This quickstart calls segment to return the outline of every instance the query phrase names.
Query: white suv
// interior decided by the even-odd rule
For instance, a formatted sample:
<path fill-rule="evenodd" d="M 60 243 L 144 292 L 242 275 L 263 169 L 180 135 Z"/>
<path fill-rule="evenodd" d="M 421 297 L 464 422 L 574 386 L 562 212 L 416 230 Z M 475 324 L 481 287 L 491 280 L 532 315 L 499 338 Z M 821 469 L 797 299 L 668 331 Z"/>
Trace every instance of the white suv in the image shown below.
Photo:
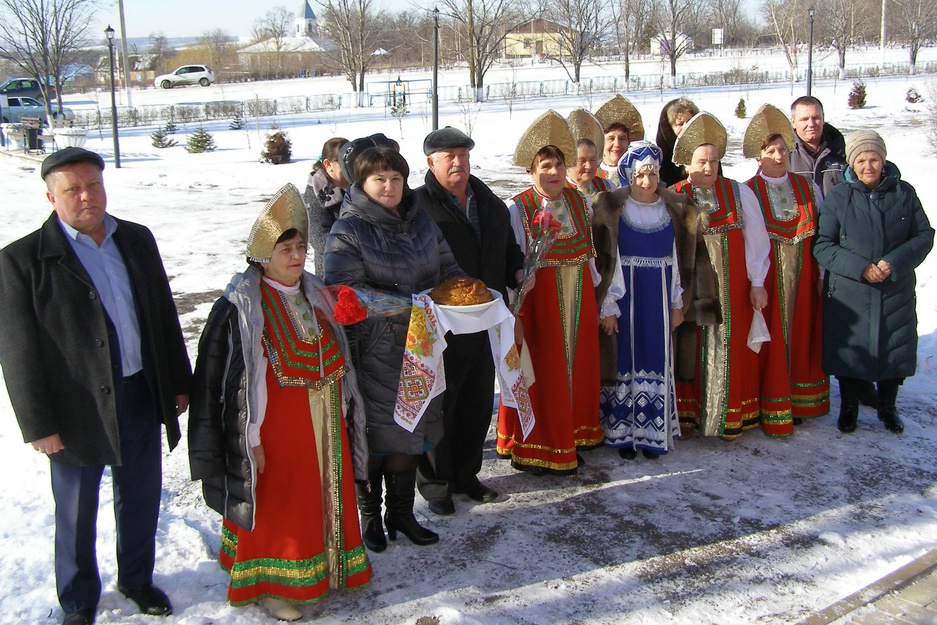
<path fill-rule="evenodd" d="M 211 68 L 205 65 L 188 65 L 177 68 L 174 72 L 156 77 L 154 82 L 156 87 L 161 87 L 165 89 L 170 89 L 175 86 L 182 85 L 199 84 L 206 87 L 215 82 L 215 76 Z"/>

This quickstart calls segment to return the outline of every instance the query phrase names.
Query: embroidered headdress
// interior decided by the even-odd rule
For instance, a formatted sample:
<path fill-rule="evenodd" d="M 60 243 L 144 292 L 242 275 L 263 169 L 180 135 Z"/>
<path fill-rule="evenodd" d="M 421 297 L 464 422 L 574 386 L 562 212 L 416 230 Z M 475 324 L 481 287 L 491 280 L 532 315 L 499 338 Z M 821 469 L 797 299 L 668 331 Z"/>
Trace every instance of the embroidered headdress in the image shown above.
<path fill-rule="evenodd" d="M 618 165 L 618 170 L 621 178 L 629 183 L 633 182 L 633 177 L 646 168 L 651 168 L 655 174 L 659 174 L 662 157 L 661 149 L 652 143 L 643 140 L 631 142 L 626 152 L 621 158 Z"/>
<path fill-rule="evenodd" d="M 709 144 L 715 146 L 720 160 L 726 155 L 727 133 L 722 124 L 710 113 L 702 111 L 690 119 L 683 127 L 675 142 L 673 160 L 675 164 L 687 166 L 691 164 L 694 152 L 699 146 Z"/>
<path fill-rule="evenodd" d="M 630 140 L 644 140 L 645 132 L 641 115 L 633 104 L 620 94 L 616 94 L 597 109 L 595 115 L 602 127 L 604 133 L 613 123 L 619 123 L 625 126 L 628 130 Z"/>
<path fill-rule="evenodd" d="M 566 166 L 574 166 L 576 159 L 576 149 L 574 139 L 566 120 L 554 110 L 549 110 L 532 122 L 519 139 L 514 155 L 513 164 L 525 168 L 530 168 L 538 151 L 545 146 L 552 145 L 560 149 L 564 154 Z"/>
<path fill-rule="evenodd" d="M 259 216 L 252 227 L 247 244 L 247 256 L 249 260 L 257 262 L 268 261 L 271 257 L 278 238 L 286 231 L 293 228 L 297 229 L 304 241 L 308 241 L 308 219 L 302 197 L 296 188 L 291 183 L 287 183 L 266 203 Z"/>
<path fill-rule="evenodd" d="M 743 155 L 747 158 L 760 158 L 762 146 L 767 137 L 780 134 L 788 150 L 794 149 L 795 141 L 793 130 L 789 118 L 778 108 L 770 104 L 764 104 L 754 115 L 746 130 L 743 142 Z"/>

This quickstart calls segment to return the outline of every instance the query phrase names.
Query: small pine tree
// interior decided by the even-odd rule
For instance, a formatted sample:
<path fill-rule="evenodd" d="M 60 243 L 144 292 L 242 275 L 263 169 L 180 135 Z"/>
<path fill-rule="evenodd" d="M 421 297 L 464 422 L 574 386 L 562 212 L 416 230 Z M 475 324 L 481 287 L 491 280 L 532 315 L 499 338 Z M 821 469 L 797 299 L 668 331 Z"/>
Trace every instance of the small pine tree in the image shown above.
<path fill-rule="evenodd" d="M 906 101 L 909 103 L 919 103 L 923 101 L 923 96 L 913 87 L 908 89 L 906 93 Z"/>
<path fill-rule="evenodd" d="M 852 109 L 860 109 L 866 107 L 866 85 L 861 81 L 855 81 L 848 95 L 848 106 Z"/>
<path fill-rule="evenodd" d="M 744 98 L 740 98 L 740 99 L 735 109 L 735 116 L 740 119 L 744 119 L 747 113 L 746 106 Z"/>
<path fill-rule="evenodd" d="M 152 145 L 157 148 L 166 148 L 174 146 L 178 144 L 175 140 L 168 138 L 167 134 L 164 129 L 159 128 L 150 135 L 152 141 Z"/>
<path fill-rule="evenodd" d="M 266 141 L 265 148 L 261 155 L 263 162 L 275 164 L 282 164 L 289 163 L 291 159 L 291 141 L 287 136 L 285 132 L 276 128 L 272 128 L 273 132 L 267 137 Z"/>
<path fill-rule="evenodd" d="M 229 125 L 229 128 L 233 130 L 239 130 L 245 127 L 245 123 L 240 109 L 237 109 L 233 119 Z"/>
<path fill-rule="evenodd" d="M 166 124 L 163 128 L 163 133 L 170 135 L 175 133 L 178 129 L 177 125 L 174 122 L 172 117 Z"/>
<path fill-rule="evenodd" d="M 214 151 L 217 147 L 214 142 L 213 136 L 200 125 L 199 128 L 188 137 L 185 148 L 190 153 L 200 153 Z"/>

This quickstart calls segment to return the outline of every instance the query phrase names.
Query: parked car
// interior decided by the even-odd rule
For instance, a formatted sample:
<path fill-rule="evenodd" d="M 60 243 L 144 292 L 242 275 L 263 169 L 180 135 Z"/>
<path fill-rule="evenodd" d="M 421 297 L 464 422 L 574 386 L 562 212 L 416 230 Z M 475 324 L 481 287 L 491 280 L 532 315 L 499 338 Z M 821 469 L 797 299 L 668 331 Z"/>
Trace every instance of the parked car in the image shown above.
<path fill-rule="evenodd" d="M 39 81 L 29 78 L 14 78 L 0 84 L 0 95 L 11 96 L 24 96 L 34 98 L 41 101 L 44 99 L 41 91 Z M 55 99 L 56 95 L 56 88 L 52 85 L 48 85 L 49 99 Z"/>
<path fill-rule="evenodd" d="M 18 97 L 0 96 L 0 117 L 3 123 L 20 123 L 23 117 L 37 117 L 45 123 L 46 116 L 45 105 L 38 100 L 30 97 Z M 74 120 L 74 114 L 70 108 L 58 109 L 57 104 L 53 103 L 51 107 L 54 119 L 63 118 L 67 120 Z"/>
<path fill-rule="evenodd" d="M 215 82 L 215 75 L 211 68 L 206 65 L 187 65 L 179 68 L 169 74 L 161 75 L 156 77 L 154 82 L 156 86 L 166 89 L 170 89 L 179 85 L 190 85 L 199 84 L 206 87 Z"/>

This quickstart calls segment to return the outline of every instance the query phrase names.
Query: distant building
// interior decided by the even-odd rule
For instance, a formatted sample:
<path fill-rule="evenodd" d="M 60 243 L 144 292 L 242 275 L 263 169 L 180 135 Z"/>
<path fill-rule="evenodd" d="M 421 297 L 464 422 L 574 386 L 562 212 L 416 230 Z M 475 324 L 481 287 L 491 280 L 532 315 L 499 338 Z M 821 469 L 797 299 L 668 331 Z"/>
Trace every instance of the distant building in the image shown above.
<path fill-rule="evenodd" d="M 318 20 L 308 1 L 303 0 L 302 6 L 297 14 L 293 35 L 280 39 L 278 51 L 276 42 L 272 37 L 237 50 L 238 61 L 241 71 L 261 77 L 288 76 L 304 76 L 313 75 L 323 67 L 326 61 L 324 54 L 334 49 L 334 44 L 331 40 L 319 37 L 319 29 Z"/>
<path fill-rule="evenodd" d="M 304 0 L 303 5 L 297 15 L 295 35 L 299 37 L 307 37 L 315 39 L 319 37 L 319 33 L 318 20 L 308 1 Z"/>
<path fill-rule="evenodd" d="M 156 69 L 159 59 L 156 55 L 144 53 L 145 54 L 128 54 L 130 80 L 132 85 L 142 85 L 151 86 L 157 74 Z M 110 75 L 110 67 L 108 57 L 105 53 L 97 62 L 94 69 L 95 81 L 99 84 L 109 87 Z M 120 48 L 115 48 L 114 71 L 115 87 L 123 88 L 123 78 L 121 54 Z"/>
<path fill-rule="evenodd" d="M 507 34 L 504 41 L 504 53 L 505 57 L 560 56 L 564 45 L 562 35 L 567 29 L 558 23 L 543 19 L 534 19 L 518 26 Z"/>
<path fill-rule="evenodd" d="M 653 54 L 658 54 L 666 57 L 670 57 L 671 37 L 671 32 L 663 32 L 651 37 L 650 44 L 650 52 Z M 674 39 L 674 43 L 678 57 L 693 50 L 693 39 L 685 33 L 678 32 Z"/>

